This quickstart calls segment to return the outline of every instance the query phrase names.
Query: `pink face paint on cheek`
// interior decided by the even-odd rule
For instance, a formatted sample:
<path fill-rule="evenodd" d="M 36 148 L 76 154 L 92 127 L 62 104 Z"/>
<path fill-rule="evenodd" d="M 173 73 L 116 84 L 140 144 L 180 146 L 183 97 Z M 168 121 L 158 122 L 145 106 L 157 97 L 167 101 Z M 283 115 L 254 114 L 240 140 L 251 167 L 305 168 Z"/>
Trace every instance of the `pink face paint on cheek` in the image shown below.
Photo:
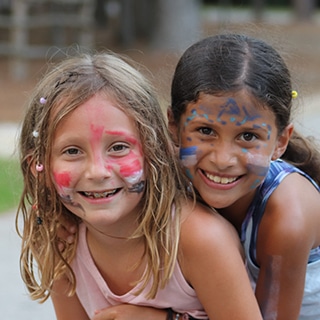
<path fill-rule="evenodd" d="M 143 171 L 141 167 L 140 161 L 138 159 L 134 159 L 136 160 L 133 160 L 129 163 L 124 164 L 120 165 L 120 174 L 123 176 L 124 180 L 130 184 L 133 184 L 138 182 L 141 178 L 143 174 Z"/>
<path fill-rule="evenodd" d="M 54 175 L 55 182 L 58 190 L 57 190 L 63 202 L 67 203 L 71 203 L 72 201 L 73 189 L 68 186 L 70 186 L 71 178 L 71 174 L 68 172 L 63 172 L 59 173 L 55 172 Z"/>
<path fill-rule="evenodd" d="M 55 171 L 54 176 L 54 178 L 56 183 L 58 187 L 69 187 L 71 179 L 71 176 L 69 172 L 65 172 L 57 173 Z"/>

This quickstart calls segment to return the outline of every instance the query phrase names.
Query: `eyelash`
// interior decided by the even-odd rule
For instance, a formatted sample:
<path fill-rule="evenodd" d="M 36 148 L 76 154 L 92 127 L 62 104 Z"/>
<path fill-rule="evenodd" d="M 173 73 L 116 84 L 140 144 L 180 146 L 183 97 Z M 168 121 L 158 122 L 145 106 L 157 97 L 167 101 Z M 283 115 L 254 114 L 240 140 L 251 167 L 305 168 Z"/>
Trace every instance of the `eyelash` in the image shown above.
<path fill-rule="evenodd" d="M 71 155 L 78 155 L 80 151 L 79 150 L 78 148 L 72 147 L 72 148 L 67 149 L 63 152 L 66 154 Z M 70 151 L 76 151 L 76 153 L 72 152 Z"/>
<path fill-rule="evenodd" d="M 127 145 L 123 144 L 116 144 L 109 149 L 115 152 L 119 152 L 124 151 L 124 150 L 130 148 Z"/>
<path fill-rule="evenodd" d="M 243 140 L 247 142 L 251 142 L 259 138 L 258 137 L 256 134 L 249 132 L 245 132 L 241 134 L 240 137 L 244 139 Z M 251 139 L 250 140 L 246 140 L 245 137 L 247 135 L 249 135 Z"/>
<path fill-rule="evenodd" d="M 201 128 L 197 128 L 197 131 L 201 133 L 199 134 L 206 135 L 213 135 L 211 134 L 215 131 L 214 130 L 208 127 L 199 127 Z M 205 133 L 205 131 L 209 131 L 211 133 Z"/>
<path fill-rule="evenodd" d="M 245 142 L 251 142 L 259 138 L 257 134 L 250 132 L 244 132 L 240 134 L 239 135 L 240 139 Z M 214 131 L 212 128 L 206 127 L 200 127 L 196 130 L 202 135 L 208 136 L 212 136 L 214 135 Z M 250 137 L 250 139 L 248 140 L 244 137 L 249 135 Z"/>

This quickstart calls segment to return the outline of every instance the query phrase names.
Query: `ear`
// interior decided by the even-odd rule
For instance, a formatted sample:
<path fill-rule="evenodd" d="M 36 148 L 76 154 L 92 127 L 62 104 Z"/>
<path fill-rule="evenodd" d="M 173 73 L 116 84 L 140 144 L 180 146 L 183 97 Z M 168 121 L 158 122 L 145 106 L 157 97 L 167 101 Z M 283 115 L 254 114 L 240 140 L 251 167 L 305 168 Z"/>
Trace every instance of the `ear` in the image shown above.
<path fill-rule="evenodd" d="M 174 143 L 174 144 L 178 146 L 179 142 L 179 131 L 178 124 L 175 122 L 173 113 L 171 108 L 170 106 L 167 110 L 168 126 L 169 131 L 172 139 Z"/>
<path fill-rule="evenodd" d="M 294 125 L 291 123 L 286 127 L 278 137 L 277 140 L 277 144 L 275 149 L 273 153 L 272 160 L 275 160 L 279 158 L 283 155 L 286 150 L 287 146 L 292 135 L 294 129 Z"/>

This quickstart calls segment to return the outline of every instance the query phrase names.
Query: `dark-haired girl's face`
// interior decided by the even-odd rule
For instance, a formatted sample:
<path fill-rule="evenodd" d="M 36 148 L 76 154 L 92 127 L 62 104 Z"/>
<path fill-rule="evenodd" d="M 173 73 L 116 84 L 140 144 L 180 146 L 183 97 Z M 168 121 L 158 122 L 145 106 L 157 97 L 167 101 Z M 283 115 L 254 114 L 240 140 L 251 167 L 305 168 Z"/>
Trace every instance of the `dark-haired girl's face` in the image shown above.
<path fill-rule="evenodd" d="M 238 93 L 216 96 L 201 93 L 199 100 L 195 103 L 190 103 L 181 118 L 178 130 L 180 149 L 180 159 L 187 175 L 204 200 L 210 205 L 218 209 L 228 207 L 240 200 L 250 202 L 255 190 L 259 186 L 266 176 L 271 160 L 280 157 L 287 142 L 283 137 L 278 135 L 274 114 L 269 109 L 257 106 L 246 92 L 238 92 Z"/>

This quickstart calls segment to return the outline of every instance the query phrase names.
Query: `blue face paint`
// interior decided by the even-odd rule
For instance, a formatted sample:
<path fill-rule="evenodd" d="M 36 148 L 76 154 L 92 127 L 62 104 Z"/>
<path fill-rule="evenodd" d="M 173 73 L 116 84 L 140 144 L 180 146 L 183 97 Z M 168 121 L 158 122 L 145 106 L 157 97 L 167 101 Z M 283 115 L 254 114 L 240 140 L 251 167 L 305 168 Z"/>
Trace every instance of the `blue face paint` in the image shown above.
<path fill-rule="evenodd" d="M 191 112 L 192 115 L 188 117 L 187 118 L 185 123 L 184 126 L 187 126 L 188 123 L 197 117 L 204 118 L 209 122 L 213 123 L 211 122 L 214 122 L 210 119 L 209 118 L 208 114 L 206 113 L 201 114 L 196 111 L 196 109 L 192 109 Z M 204 108 L 200 104 L 199 109 L 203 110 Z"/>
<path fill-rule="evenodd" d="M 254 164 L 247 164 L 247 167 L 250 172 L 262 177 L 264 177 L 266 176 L 269 169 L 269 166 L 261 166 Z"/>
<path fill-rule="evenodd" d="M 262 180 L 260 179 L 256 179 L 253 183 L 250 188 L 252 190 L 258 187 Z"/>
<path fill-rule="evenodd" d="M 249 121 L 252 121 L 258 118 L 260 118 L 260 115 L 256 114 L 250 114 L 245 106 L 242 106 L 241 109 L 233 98 L 229 98 L 225 104 L 221 106 L 221 110 L 218 114 L 217 121 L 225 126 L 226 122 L 226 121 L 222 120 L 222 116 L 227 115 L 232 115 L 232 117 L 230 117 L 230 122 L 235 122 L 237 126 L 240 126 L 244 124 Z M 236 121 L 236 115 L 237 117 L 242 116 L 242 120 Z"/>
<path fill-rule="evenodd" d="M 180 148 L 180 152 L 179 155 L 181 162 L 184 167 L 187 167 L 196 163 L 197 162 L 197 158 L 196 155 L 198 147 L 196 146 L 193 146 L 185 148 Z"/>
<path fill-rule="evenodd" d="M 197 118 L 197 114 L 198 115 L 196 110 L 194 109 L 192 109 L 191 112 L 192 115 L 188 117 L 187 117 L 186 121 L 185 126 L 189 123 L 188 122 L 192 121 L 196 116 Z"/>
<path fill-rule="evenodd" d="M 197 146 L 190 146 L 192 147 L 181 148 L 180 151 L 180 159 L 182 159 L 186 157 L 191 155 L 195 155 L 197 150 Z"/>
<path fill-rule="evenodd" d="M 193 177 L 189 169 L 186 169 L 185 172 L 186 175 L 189 180 L 192 181 L 193 179 Z"/>

